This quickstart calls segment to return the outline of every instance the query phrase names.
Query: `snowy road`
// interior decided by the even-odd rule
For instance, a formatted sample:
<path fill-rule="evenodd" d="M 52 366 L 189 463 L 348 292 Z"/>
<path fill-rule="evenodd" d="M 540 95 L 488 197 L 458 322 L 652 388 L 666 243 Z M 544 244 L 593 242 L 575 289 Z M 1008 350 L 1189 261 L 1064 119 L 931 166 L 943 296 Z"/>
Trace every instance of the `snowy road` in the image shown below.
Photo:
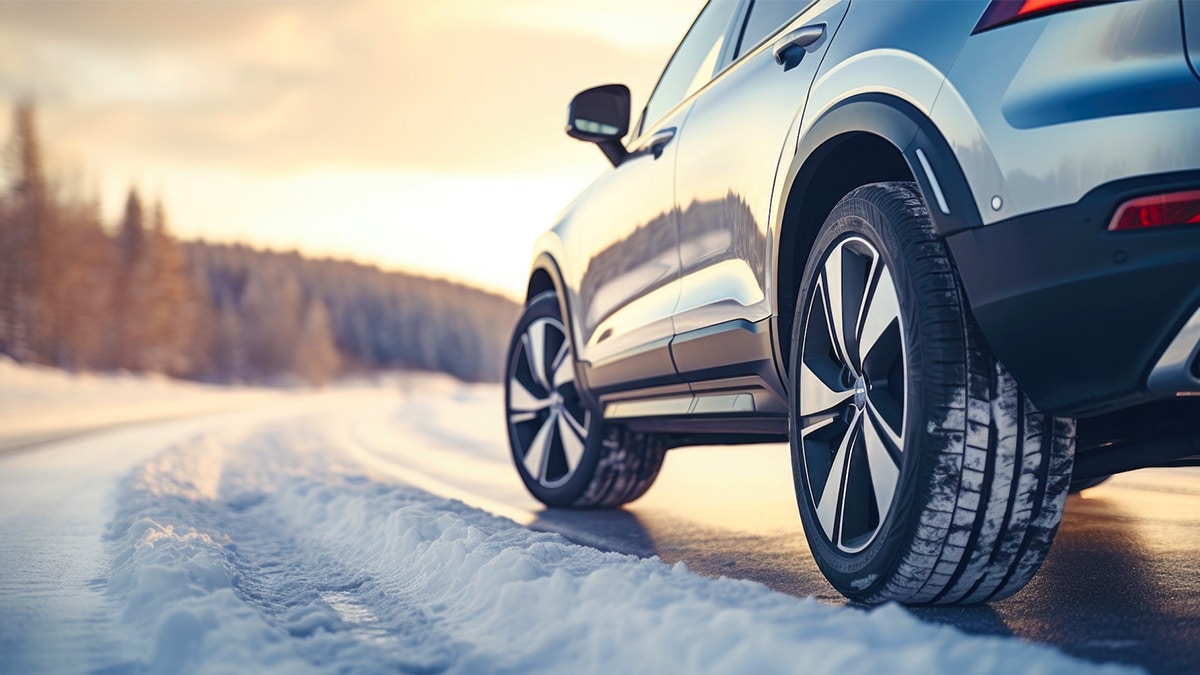
<path fill-rule="evenodd" d="M 497 387 L 467 387 L 439 377 L 423 377 L 400 387 L 351 388 L 288 397 L 243 391 L 235 412 L 220 412 L 209 394 L 179 397 L 197 399 L 199 416 L 98 431 L 0 457 L 0 672 L 665 672 L 1072 672 L 1092 668 L 1050 649 L 1011 638 L 973 637 L 936 623 L 953 623 L 972 632 L 1007 632 L 1099 657 L 1139 662 L 1164 671 L 1196 664 L 1195 608 L 1200 594 L 1171 580 L 1195 568 L 1168 537 L 1146 536 L 1141 517 L 1116 519 L 1132 502 L 1089 496 L 1069 512 L 1065 539 L 1029 592 L 994 608 L 914 615 L 893 605 L 868 612 L 842 606 L 811 564 L 796 523 L 785 453 L 776 448 L 686 450 L 669 456 L 658 486 L 626 512 L 579 514 L 541 511 L 524 493 L 505 457 Z M 1177 645 L 1150 643 L 1133 621 L 1111 621 L 1091 648 L 1060 622 L 1135 610 L 1136 619 L 1170 615 Z M 1074 560 L 1123 527 L 1127 545 L 1084 565 Z M 1158 507 L 1195 512 L 1200 496 L 1155 492 Z M 1107 587 L 1108 604 L 1097 604 L 1088 578 L 1139 584 L 1133 588 Z M 22 402 L 0 400 L 0 421 L 20 419 Z M 605 551 L 519 526 L 564 531 Z M 1043 608 L 1054 603 L 1076 604 L 1045 616 Z M 1151 555 L 1183 568 L 1161 568 Z M 16 432 L 0 425 L 0 441 Z M 42 411 L 51 420 L 52 395 Z"/>
<path fill-rule="evenodd" d="M 430 453 L 396 452 L 382 429 L 359 428 L 365 440 L 355 446 L 357 457 L 431 491 L 509 517 L 534 529 L 561 533 L 574 541 L 609 550 L 687 564 L 691 570 L 709 577 L 725 576 L 756 581 L 781 592 L 839 606 L 847 603 L 820 574 L 808 551 L 796 509 L 786 445 L 686 448 L 670 451 L 656 484 L 645 496 L 622 511 L 547 510 L 528 496 L 509 464 L 497 399 L 482 391 L 459 401 L 459 408 L 441 410 L 411 400 L 391 417 L 391 431 L 426 439 Z M 1100 486 L 1071 497 L 1055 546 L 1039 574 L 1024 591 L 1005 601 L 973 608 L 917 608 L 909 611 L 930 623 L 949 625 L 972 634 L 1014 636 L 1094 661 L 1133 664 L 1161 673 L 1200 673 L 1200 469 L 1145 470 L 1117 476 Z M 480 425 L 471 437 L 463 437 L 455 416 L 463 414 Z"/>

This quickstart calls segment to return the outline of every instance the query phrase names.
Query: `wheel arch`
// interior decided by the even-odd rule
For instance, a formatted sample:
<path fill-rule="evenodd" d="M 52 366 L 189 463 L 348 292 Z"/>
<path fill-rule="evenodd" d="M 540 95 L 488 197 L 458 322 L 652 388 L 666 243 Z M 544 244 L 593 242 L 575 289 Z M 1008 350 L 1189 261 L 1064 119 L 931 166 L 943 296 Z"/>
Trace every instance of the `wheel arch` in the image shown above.
<path fill-rule="evenodd" d="M 578 338 L 572 317 L 567 287 L 560 267 L 555 257 L 549 252 L 544 251 L 536 255 L 530 269 L 525 300 L 526 306 L 539 295 L 548 291 L 555 291 L 559 303 L 561 314 L 568 327 L 568 333 L 572 341 L 572 347 L 578 355 Z"/>
<path fill-rule="evenodd" d="M 560 266 L 554 255 L 547 250 L 535 255 L 528 278 L 526 294 L 524 301 L 526 305 L 539 295 L 548 291 L 556 292 L 560 312 L 570 340 L 572 351 L 576 357 L 576 380 L 581 386 L 580 393 L 592 403 L 598 405 L 588 383 L 587 370 L 580 356 L 581 339 L 577 325 L 573 318 L 573 312 L 569 290 Z"/>
<path fill-rule="evenodd" d="M 545 292 L 550 291 L 558 292 L 559 285 L 549 270 L 552 269 L 553 263 L 551 261 L 544 265 L 536 265 L 531 271 L 527 287 L 525 299 L 526 306 L 537 296 Z"/>
<path fill-rule="evenodd" d="M 822 224 L 837 202 L 854 189 L 877 181 L 916 181 L 933 217 L 935 229 L 942 237 L 981 224 L 969 185 L 949 144 L 926 115 L 909 103 L 892 95 L 873 93 L 854 96 L 831 107 L 804 132 L 788 169 L 774 226 L 773 259 L 775 307 L 773 332 L 778 369 L 787 383 L 788 358 L 796 297 L 807 256 Z"/>

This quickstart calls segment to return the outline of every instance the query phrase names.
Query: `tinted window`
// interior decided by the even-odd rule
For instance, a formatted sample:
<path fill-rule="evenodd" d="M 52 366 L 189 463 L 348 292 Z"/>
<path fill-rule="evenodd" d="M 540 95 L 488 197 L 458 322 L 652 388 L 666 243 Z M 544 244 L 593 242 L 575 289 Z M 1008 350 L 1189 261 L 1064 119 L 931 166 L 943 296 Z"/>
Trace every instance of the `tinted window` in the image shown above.
<path fill-rule="evenodd" d="M 734 0 L 711 0 L 700 13 L 664 71 L 646 107 L 643 126 L 655 122 L 681 101 L 707 83 L 714 74 L 738 3 Z"/>
<path fill-rule="evenodd" d="M 775 32 L 796 15 L 809 4 L 811 0 L 754 0 L 749 12 L 749 16 L 739 44 L 738 55 L 745 53 L 754 47 L 765 38 Z"/>

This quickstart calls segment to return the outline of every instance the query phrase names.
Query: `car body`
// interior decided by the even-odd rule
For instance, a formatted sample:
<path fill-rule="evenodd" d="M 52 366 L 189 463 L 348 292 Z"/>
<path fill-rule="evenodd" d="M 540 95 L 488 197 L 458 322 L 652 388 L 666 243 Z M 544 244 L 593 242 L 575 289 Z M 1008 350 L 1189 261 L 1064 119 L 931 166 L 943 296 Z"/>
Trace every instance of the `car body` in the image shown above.
<path fill-rule="evenodd" d="M 993 0 L 713 0 L 704 7 L 624 142 L 628 92 L 607 89 L 611 125 L 597 127 L 576 113 L 602 99 L 581 93 L 569 123 L 572 135 L 599 143 L 614 165 L 572 203 L 536 246 L 527 299 L 552 292 L 574 364 L 573 386 L 591 422 L 657 439 L 656 446 L 798 440 L 797 340 L 807 339 L 814 294 L 833 284 L 811 259 L 838 249 L 837 237 L 821 239 L 842 200 L 863 186 L 907 183 L 924 203 L 923 226 L 952 270 L 972 337 L 1021 387 L 1017 397 L 1053 419 L 1080 420 L 1070 442 L 1079 449 L 1074 475 L 1078 482 L 1141 466 L 1183 461 L 1197 453 L 1198 408 L 1186 396 L 1200 391 L 1200 227 L 1200 174 L 1200 4 L 1183 0 L 1133 0 L 1097 3 Z M 900 244 L 885 234 L 853 244 L 864 262 L 921 285 L 921 274 L 901 274 Z M 899 346 L 898 362 L 910 367 L 919 335 L 910 292 L 898 287 L 900 331 L 916 331 Z M 865 198 L 902 203 L 904 195 L 880 193 Z M 871 598 L 929 601 L 885 592 Z M 870 518 L 885 521 L 886 504 L 878 503 Z"/>

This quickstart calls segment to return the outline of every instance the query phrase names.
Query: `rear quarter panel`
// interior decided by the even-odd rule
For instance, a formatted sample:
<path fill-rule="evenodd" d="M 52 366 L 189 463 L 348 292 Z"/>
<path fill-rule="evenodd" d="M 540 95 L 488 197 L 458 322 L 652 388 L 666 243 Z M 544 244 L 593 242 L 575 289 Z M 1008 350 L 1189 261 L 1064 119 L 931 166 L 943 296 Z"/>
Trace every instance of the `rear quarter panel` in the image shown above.
<path fill-rule="evenodd" d="M 931 117 L 950 143 L 971 186 L 984 225 L 1016 215 L 1074 203 L 1095 186 L 1125 177 L 1195 168 L 1200 165 L 1200 85 L 1185 57 L 1179 4 L 1173 0 L 1137 0 L 1076 9 L 996 28 L 967 38 L 932 109 Z"/>

